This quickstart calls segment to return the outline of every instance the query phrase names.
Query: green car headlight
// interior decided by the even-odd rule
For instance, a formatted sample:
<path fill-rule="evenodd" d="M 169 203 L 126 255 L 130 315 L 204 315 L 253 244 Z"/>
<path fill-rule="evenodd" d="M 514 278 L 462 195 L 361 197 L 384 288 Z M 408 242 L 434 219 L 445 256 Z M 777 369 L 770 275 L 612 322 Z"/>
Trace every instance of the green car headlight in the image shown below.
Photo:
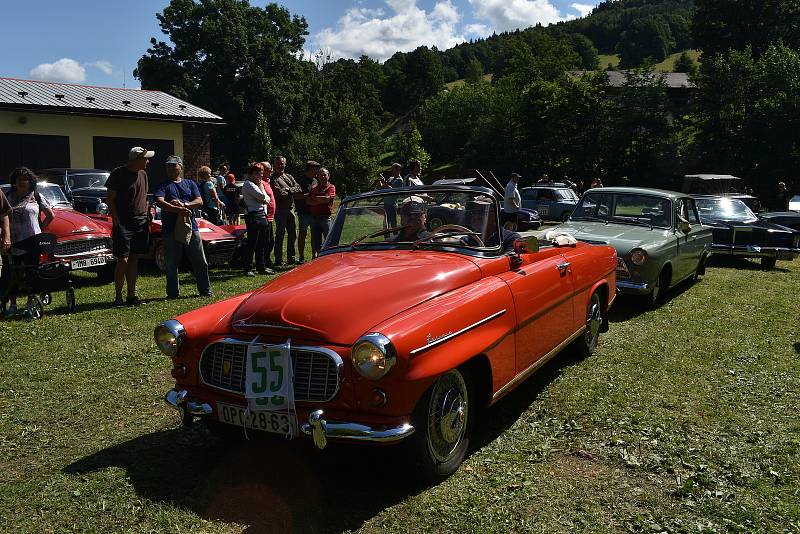
<path fill-rule="evenodd" d="M 632 264 L 639 266 L 643 265 L 648 259 L 648 255 L 645 250 L 641 249 L 635 249 L 631 251 L 629 258 Z"/>
<path fill-rule="evenodd" d="M 354 367 L 359 374 L 371 380 L 377 380 L 387 375 L 396 363 L 397 356 L 396 351 L 390 340 L 384 335 L 377 333 L 370 333 L 360 338 L 353 346 L 351 354 L 351 359 Z"/>
<path fill-rule="evenodd" d="M 159 349 L 165 354 L 171 357 L 175 356 L 184 340 L 186 335 L 183 325 L 177 320 L 172 319 L 159 324 L 154 331 L 154 339 Z"/>

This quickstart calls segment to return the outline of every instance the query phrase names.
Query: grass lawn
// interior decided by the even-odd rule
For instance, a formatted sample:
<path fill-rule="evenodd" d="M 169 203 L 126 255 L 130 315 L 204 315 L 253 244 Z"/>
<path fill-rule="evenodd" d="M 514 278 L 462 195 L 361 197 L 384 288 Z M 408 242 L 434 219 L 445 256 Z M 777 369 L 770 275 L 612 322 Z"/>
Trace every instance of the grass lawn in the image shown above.
<path fill-rule="evenodd" d="M 619 299 L 596 354 L 582 361 L 563 353 L 489 412 L 473 441 L 473 452 L 456 475 L 436 487 L 420 488 L 404 481 L 403 467 L 394 448 L 332 446 L 320 453 L 307 442 L 267 438 L 229 444 L 207 434 L 202 428 L 178 429 L 178 416 L 160 400 L 171 385 L 169 360 L 154 347 L 150 332 L 157 322 L 210 301 L 194 297 L 193 285 L 184 278 L 184 300 L 163 302 L 164 280 L 152 273 L 141 278 L 140 294 L 147 302 L 139 308 L 112 309 L 112 287 L 88 284 L 77 291 L 79 313 L 66 315 L 63 293 L 55 296 L 42 321 L 0 320 L 0 532 L 336 532 L 360 529 L 364 532 L 772 532 L 800 530 L 800 311 L 796 294 L 800 283 L 800 262 L 778 262 L 778 268 L 766 273 L 749 261 L 712 265 L 700 283 L 680 288 L 656 311 L 642 313 L 635 301 Z M 212 282 L 219 299 L 249 289 L 262 281 L 217 269 Z"/>

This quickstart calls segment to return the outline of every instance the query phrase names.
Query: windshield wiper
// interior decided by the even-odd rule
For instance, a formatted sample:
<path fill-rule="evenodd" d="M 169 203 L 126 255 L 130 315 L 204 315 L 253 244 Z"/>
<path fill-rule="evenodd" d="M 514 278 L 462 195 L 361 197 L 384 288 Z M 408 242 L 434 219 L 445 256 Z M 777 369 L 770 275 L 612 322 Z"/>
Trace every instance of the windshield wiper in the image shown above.
<path fill-rule="evenodd" d="M 570 216 L 570 220 L 583 220 L 601 222 L 607 224 L 610 222 L 606 219 L 598 218 L 599 217 L 587 216 Z"/>
<path fill-rule="evenodd" d="M 647 227 L 653 230 L 653 225 L 650 223 L 638 220 L 637 218 L 630 218 L 615 216 L 611 218 L 622 223 L 638 225 Z"/>
<path fill-rule="evenodd" d="M 409 225 L 388 228 L 369 234 L 360 237 L 350 243 L 349 247 L 354 247 L 360 244 L 363 240 L 372 238 L 400 231 L 410 227 Z"/>
<path fill-rule="evenodd" d="M 483 235 L 479 232 L 471 231 L 457 231 L 455 232 L 444 232 L 434 233 L 428 236 L 419 239 L 415 241 L 412 245 L 412 250 L 418 248 L 419 245 L 428 241 L 432 241 L 434 239 L 450 237 L 461 236 L 479 236 Z"/>

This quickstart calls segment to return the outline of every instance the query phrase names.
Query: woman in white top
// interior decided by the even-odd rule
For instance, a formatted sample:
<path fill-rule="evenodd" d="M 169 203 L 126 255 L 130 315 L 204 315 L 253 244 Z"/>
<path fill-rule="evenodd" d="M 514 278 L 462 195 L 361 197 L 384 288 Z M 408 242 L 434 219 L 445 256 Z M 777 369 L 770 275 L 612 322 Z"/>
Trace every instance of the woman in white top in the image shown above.
<path fill-rule="evenodd" d="M 414 160 L 410 163 L 411 171 L 406 177 L 405 180 L 405 186 L 420 186 L 424 185 L 420 177 L 421 173 L 421 160 Z"/>
<path fill-rule="evenodd" d="M 274 271 L 266 267 L 266 255 L 269 224 L 267 220 L 266 207 L 272 200 L 261 184 L 264 171 L 262 164 L 250 164 L 248 171 L 248 176 L 242 188 L 242 197 L 245 203 L 247 212 L 245 216 L 245 221 L 247 229 L 247 245 L 243 261 L 243 271 L 248 276 L 256 276 L 252 269 L 253 256 L 255 255 L 256 270 L 261 274 L 274 274 Z"/>

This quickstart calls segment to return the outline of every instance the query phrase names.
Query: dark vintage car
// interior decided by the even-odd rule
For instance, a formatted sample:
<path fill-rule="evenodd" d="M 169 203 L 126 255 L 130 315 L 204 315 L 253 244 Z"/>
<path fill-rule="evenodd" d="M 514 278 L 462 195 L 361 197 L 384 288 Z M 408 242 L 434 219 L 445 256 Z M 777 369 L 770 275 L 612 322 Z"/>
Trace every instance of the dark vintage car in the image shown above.
<path fill-rule="evenodd" d="M 735 176 L 723 174 L 695 174 L 684 176 L 681 186 L 681 191 L 693 196 L 723 196 L 740 200 L 749 207 L 752 211 L 757 212 L 762 209 L 762 204 L 758 198 L 746 192 L 743 179 Z"/>
<path fill-rule="evenodd" d="M 450 198 L 438 199 L 436 204 L 430 207 L 428 214 L 428 229 L 432 230 L 444 224 L 463 224 L 463 198 L 456 194 Z M 516 214 L 516 222 L 505 223 L 507 228 L 514 231 L 518 230 L 522 231 L 539 229 L 543 223 L 542 219 L 537 211 L 523 206 Z M 466 179 L 445 179 L 436 181 L 433 185 L 474 185 L 483 186 L 482 178 L 468 178 Z M 503 189 L 499 191 L 494 187 L 496 194 L 502 195 Z M 501 217 L 506 220 L 504 214 L 501 208 Z"/>
<path fill-rule="evenodd" d="M 616 296 L 615 271 L 617 260 L 614 248 L 577 243 L 571 246 L 539 245 L 535 237 L 510 243 L 502 241 L 497 197 L 487 188 L 455 186 L 429 186 L 376 191 L 346 198 L 340 206 L 333 227 L 318 258 L 272 280 L 263 287 L 178 316 L 155 327 L 156 345 L 168 356 L 175 384 L 164 399 L 181 413 L 186 424 L 199 417 L 213 430 L 237 426 L 292 437 L 308 437 L 321 450 L 329 440 L 390 445 L 405 442 L 415 468 L 409 472 L 435 482 L 456 471 L 466 453 L 479 409 L 494 404 L 571 343 L 578 355 L 590 355 L 607 323 L 607 311 Z M 453 195 L 462 195 L 469 216 L 459 224 L 442 225 L 434 233 L 425 229 L 426 208 Z M 386 457 L 395 462 L 400 450 L 386 450 Z"/>
<path fill-rule="evenodd" d="M 800 212 L 796 211 L 787 211 L 783 212 L 768 212 L 759 214 L 759 217 L 763 220 L 789 228 L 794 230 L 800 232 Z"/>
<path fill-rule="evenodd" d="M 109 175 L 109 171 L 98 169 L 58 168 L 41 169 L 38 174 L 40 179 L 57 185 L 61 188 L 65 195 L 72 203 L 74 209 L 82 213 L 97 214 L 108 214 L 108 207 L 106 202 L 107 192 L 105 185 Z"/>
<path fill-rule="evenodd" d="M 714 254 L 759 258 L 763 267 L 767 269 L 773 269 L 777 260 L 793 260 L 800 252 L 800 233 L 764 218 L 759 218 L 740 200 L 727 197 L 694 195 L 702 223 L 713 228 L 713 239 L 712 250 Z"/>

